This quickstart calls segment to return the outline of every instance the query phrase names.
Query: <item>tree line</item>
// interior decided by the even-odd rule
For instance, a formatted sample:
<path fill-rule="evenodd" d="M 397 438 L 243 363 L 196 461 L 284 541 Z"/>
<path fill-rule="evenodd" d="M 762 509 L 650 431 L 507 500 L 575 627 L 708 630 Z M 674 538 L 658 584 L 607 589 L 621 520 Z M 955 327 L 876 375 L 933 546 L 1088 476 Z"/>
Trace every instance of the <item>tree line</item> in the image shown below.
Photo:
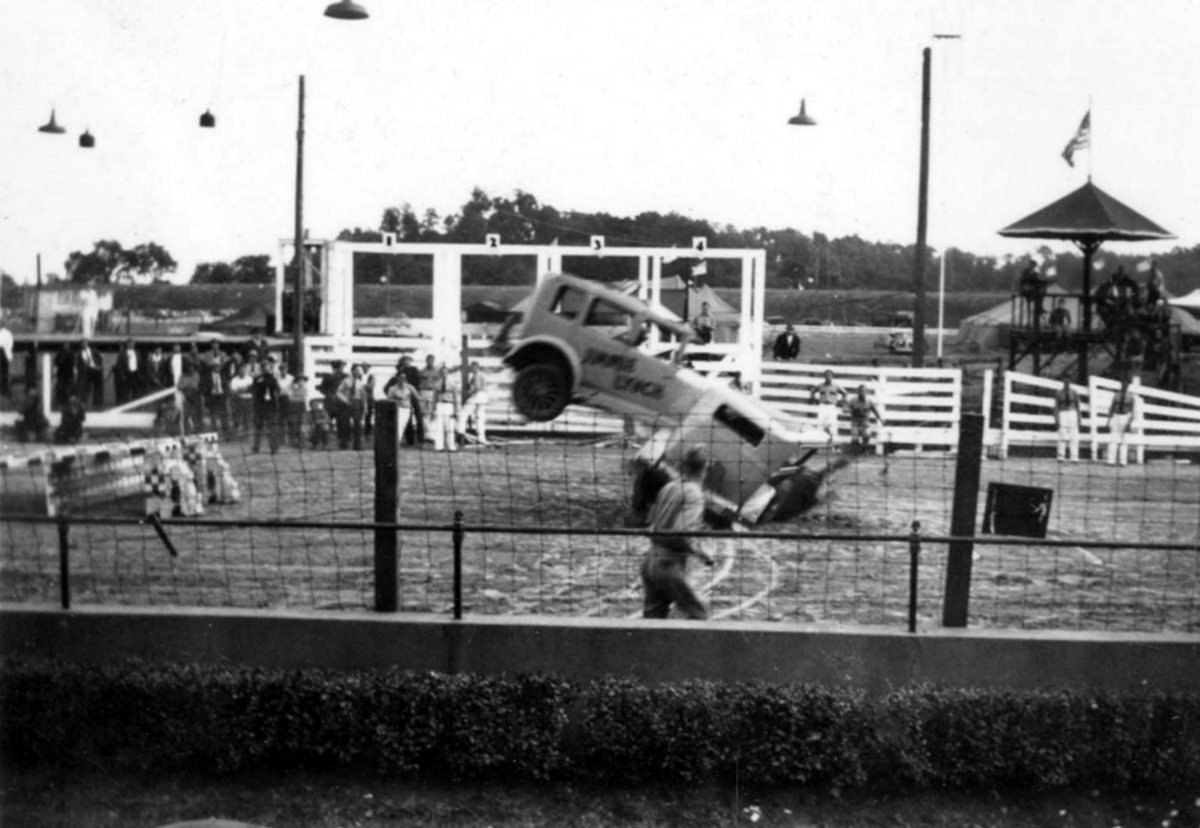
<path fill-rule="evenodd" d="M 518 189 L 512 196 L 493 196 L 477 187 L 458 211 L 442 217 L 432 208 L 418 213 L 409 203 L 384 208 L 377 228 L 346 228 L 336 236 L 340 241 L 379 242 L 387 232 L 402 242 L 482 243 L 487 234 L 499 234 L 503 244 L 583 246 L 594 236 L 604 236 L 609 246 L 679 247 L 680 257 L 664 266 L 664 274 L 689 276 L 698 259 L 692 258 L 692 239 L 706 236 L 711 247 L 764 249 L 766 256 L 768 289 L 861 290 L 912 292 L 915 245 L 868 241 L 856 236 L 832 238 L 818 232 L 810 236 L 793 229 L 739 228 L 675 213 L 643 212 L 632 217 L 564 210 L 540 202 L 533 194 Z M 64 263 L 68 281 L 75 283 L 132 284 L 161 281 L 178 266 L 164 247 L 152 242 L 126 249 L 116 240 L 101 240 L 89 252 L 73 251 Z M 1026 257 L 993 257 L 950 248 L 947 255 L 946 286 L 947 292 L 1007 292 L 1015 288 Z M 433 264 L 428 257 L 386 254 L 355 254 L 354 277 L 358 284 L 430 284 Z M 268 254 L 242 256 L 232 262 L 214 261 L 196 265 L 190 284 L 265 284 L 275 279 Z M 533 280 L 534 263 L 527 258 L 479 256 L 464 261 L 464 284 L 527 285 Z M 1200 245 L 1154 256 L 1167 278 L 1168 292 L 1178 295 L 1200 286 Z M 564 270 L 608 282 L 629 279 L 636 273 L 627 259 L 565 256 Z M 1082 258 L 1074 253 L 1054 253 L 1045 244 L 1030 254 L 1045 266 L 1056 268 L 1058 284 L 1068 291 L 1078 290 L 1082 280 Z M 740 264 L 732 261 L 709 260 L 702 280 L 714 287 L 740 287 Z M 1105 273 L 1120 265 L 1133 273 L 1146 256 L 1137 252 L 1117 254 L 1102 248 L 1098 256 Z M 927 289 L 936 290 L 939 262 L 931 249 L 925 259 Z"/>

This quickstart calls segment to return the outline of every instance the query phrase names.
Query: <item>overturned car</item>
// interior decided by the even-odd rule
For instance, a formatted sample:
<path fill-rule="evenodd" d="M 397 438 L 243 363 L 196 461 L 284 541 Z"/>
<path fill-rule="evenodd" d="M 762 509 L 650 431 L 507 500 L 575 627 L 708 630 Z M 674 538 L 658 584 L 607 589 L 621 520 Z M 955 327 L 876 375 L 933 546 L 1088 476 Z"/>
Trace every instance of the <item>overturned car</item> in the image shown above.
<path fill-rule="evenodd" d="M 787 416 L 722 381 L 703 376 L 685 365 L 686 348 L 694 333 L 688 325 L 656 312 L 643 302 L 596 282 L 567 275 L 554 275 L 542 280 L 523 316 L 505 325 L 496 342 L 514 376 L 512 399 L 517 410 L 530 421 L 549 421 L 559 416 L 569 404 L 583 404 L 635 418 L 651 427 L 653 436 L 641 448 L 632 464 L 635 515 L 646 510 L 661 486 L 674 474 L 687 446 L 705 445 L 711 461 L 704 485 L 710 497 L 710 514 L 720 522 L 756 522 L 789 517 L 810 506 L 831 466 L 821 462 L 819 471 L 805 466 L 815 452 L 830 443 L 826 432 L 790 420 Z"/>

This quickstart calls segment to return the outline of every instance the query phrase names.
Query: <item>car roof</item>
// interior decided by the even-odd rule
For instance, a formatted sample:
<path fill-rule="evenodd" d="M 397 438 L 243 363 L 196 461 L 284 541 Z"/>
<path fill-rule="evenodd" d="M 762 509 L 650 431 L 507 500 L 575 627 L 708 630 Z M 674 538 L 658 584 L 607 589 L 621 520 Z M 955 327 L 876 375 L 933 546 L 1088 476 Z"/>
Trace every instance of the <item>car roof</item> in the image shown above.
<path fill-rule="evenodd" d="M 637 298 L 610 287 L 604 283 L 564 273 L 548 275 L 538 290 L 549 290 L 551 285 L 565 284 L 602 298 L 611 303 L 632 314 L 643 316 L 649 321 L 670 329 L 679 334 L 692 334 L 691 326 L 656 311 L 645 302 Z"/>

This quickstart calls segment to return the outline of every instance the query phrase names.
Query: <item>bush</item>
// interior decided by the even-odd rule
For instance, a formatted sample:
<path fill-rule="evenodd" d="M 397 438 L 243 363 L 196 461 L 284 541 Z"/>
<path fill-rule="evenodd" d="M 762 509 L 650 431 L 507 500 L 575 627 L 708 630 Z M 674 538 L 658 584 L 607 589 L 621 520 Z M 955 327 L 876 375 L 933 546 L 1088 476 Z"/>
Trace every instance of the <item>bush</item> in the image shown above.
<path fill-rule="evenodd" d="M 578 685 L 548 676 L 486 677 L 391 671 L 334 673 L 132 663 L 96 666 L 10 658 L 0 665 L 0 750 L 8 761 L 26 766 L 78 766 L 225 773 L 267 766 L 370 768 L 385 775 L 524 780 L 555 777 L 629 784 L 701 784 L 716 780 L 758 786 L 789 784 L 824 788 L 870 785 L 875 789 L 929 787 L 963 790 L 1022 788 L 1179 789 L 1200 779 L 1200 694 L 1081 693 L 913 687 L 873 700 L 858 691 L 793 684 L 689 682 L 648 686 L 631 679 L 606 679 Z"/>

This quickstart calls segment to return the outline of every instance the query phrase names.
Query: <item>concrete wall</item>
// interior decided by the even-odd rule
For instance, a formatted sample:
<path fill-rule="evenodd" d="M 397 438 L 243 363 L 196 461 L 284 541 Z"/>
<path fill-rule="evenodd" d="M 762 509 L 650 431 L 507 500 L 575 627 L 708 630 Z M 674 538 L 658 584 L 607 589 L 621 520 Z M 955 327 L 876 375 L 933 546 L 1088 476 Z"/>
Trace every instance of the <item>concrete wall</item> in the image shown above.
<path fill-rule="evenodd" d="M 605 675 L 627 675 L 651 682 L 690 679 L 793 681 L 860 687 L 874 693 L 917 682 L 978 686 L 1191 690 L 1200 687 L 1200 635 L 970 631 L 905 632 L 870 628 L 821 629 L 770 623 L 551 619 L 536 617 L 474 617 L 457 623 L 442 616 L 102 607 L 70 610 L 0 605 L 0 652 L 87 662 L 117 661 L 133 657 L 154 661 L 226 663 L 285 668 L 364 669 L 394 667 L 445 672 L 508 673 L 543 671 L 580 681 Z"/>

